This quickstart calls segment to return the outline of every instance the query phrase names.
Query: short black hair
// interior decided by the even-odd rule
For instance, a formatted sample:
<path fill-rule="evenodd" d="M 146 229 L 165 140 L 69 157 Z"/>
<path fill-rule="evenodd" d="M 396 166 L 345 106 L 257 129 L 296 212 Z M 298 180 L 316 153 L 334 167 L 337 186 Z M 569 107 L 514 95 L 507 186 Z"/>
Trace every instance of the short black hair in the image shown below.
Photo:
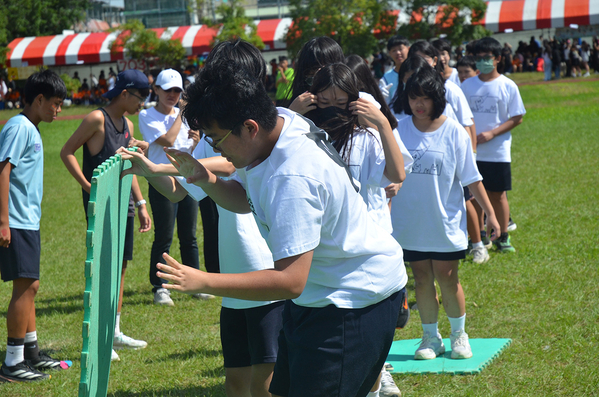
<path fill-rule="evenodd" d="M 408 79 L 402 100 L 404 104 L 404 112 L 408 115 L 412 115 L 413 113 L 409 105 L 409 98 L 423 97 L 424 96 L 433 100 L 433 113 L 431 116 L 431 121 L 441 116 L 444 111 L 447 104 L 445 94 L 445 86 L 440 74 L 431 68 L 422 68 Z"/>
<path fill-rule="evenodd" d="M 499 41 L 491 37 L 485 37 L 476 41 L 474 48 L 474 54 L 475 56 L 481 53 L 485 53 L 490 52 L 496 57 L 501 56 L 502 47 Z"/>
<path fill-rule="evenodd" d="M 268 95 L 262 83 L 245 68 L 239 66 L 237 62 L 227 59 L 223 59 L 209 63 L 197 74 L 195 82 L 188 87 L 184 94 L 184 98 L 187 103 L 182 112 L 183 116 L 192 130 L 203 130 L 215 123 L 222 129 L 232 129 L 235 136 L 240 134 L 239 126 L 246 120 L 251 119 L 255 121 L 267 131 L 272 131 L 276 126 L 278 114 L 277 109 Z"/>
<path fill-rule="evenodd" d="M 24 102 L 27 104 L 32 104 L 36 97 L 41 94 L 48 100 L 54 97 L 57 97 L 63 100 L 66 98 L 67 92 L 65 84 L 58 74 L 48 69 L 44 69 L 31 75 L 27 80 L 24 89 Z"/>
<path fill-rule="evenodd" d="M 222 41 L 215 46 L 206 58 L 206 64 L 223 60 L 231 60 L 246 68 L 249 73 L 262 82 L 264 81 L 266 74 L 266 64 L 264 59 L 261 54 L 260 50 L 249 42 L 239 39 L 232 40 Z"/>
<path fill-rule="evenodd" d="M 409 72 L 417 73 L 420 69 L 425 68 L 432 68 L 425 59 L 418 55 L 414 55 L 407 58 L 402 64 L 399 70 L 398 75 L 398 86 L 396 90 L 393 98 L 390 105 L 393 111 L 397 114 L 405 113 L 405 110 L 402 98 L 404 94 L 404 90 L 405 86 L 403 82 L 404 76 Z"/>
<path fill-rule="evenodd" d="M 279 63 L 284 61 L 288 61 L 288 60 L 287 56 L 281 55 L 283 56 L 279 56 Z"/>
<path fill-rule="evenodd" d="M 414 43 L 410 48 L 408 55 L 409 58 L 415 55 L 419 52 L 431 58 L 437 58 L 437 62 L 434 67 L 440 74 L 444 73 L 444 66 L 440 59 L 439 55 L 439 51 L 429 42 L 424 40 L 421 40 Z"/>
<path fill-rule="evenodd" d="M 440 38 L 442 39 L 433 40 L 432 44 L 439 52 L 446 51 L 450 54 L 451 54 L 451 44 L 448 40 Z"/>
<path fill-rule="evenodd" d="M 473 56 L 467 55 L 468 56 L 463 56 L 457 63 L 456 68 L 461 66 L 464 67 L 469 67 L 473 70 L 475 71 L 477 70 L 475 58 Z"/>
<path fill-rule="evenodd" d="M 399 45 L 403 45 L 407 47 L 411 46 L 409 41 L 406 37 L 399 35 L 395 35 L 388 40 L 387 45 L 387 50 L 391 50 L 394 47 Z"/>

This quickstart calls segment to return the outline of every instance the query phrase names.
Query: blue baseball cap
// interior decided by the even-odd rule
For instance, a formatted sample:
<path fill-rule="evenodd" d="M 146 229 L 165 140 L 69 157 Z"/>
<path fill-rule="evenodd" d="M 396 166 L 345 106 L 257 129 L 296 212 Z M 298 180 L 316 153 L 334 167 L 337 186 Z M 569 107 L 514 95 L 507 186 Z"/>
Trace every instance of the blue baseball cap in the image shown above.
<path fill-rule="evenodd" d="M 149 82 L 147 76 L 139 70 L 133 69 L 128 69 L 118 74 L 114 88 L 107 92 L 102 95 L 104 98 L 111 99 L 119 95 L 123 90 L 128 88 L 141 89 L 146 89 L 150 88 Z"/>

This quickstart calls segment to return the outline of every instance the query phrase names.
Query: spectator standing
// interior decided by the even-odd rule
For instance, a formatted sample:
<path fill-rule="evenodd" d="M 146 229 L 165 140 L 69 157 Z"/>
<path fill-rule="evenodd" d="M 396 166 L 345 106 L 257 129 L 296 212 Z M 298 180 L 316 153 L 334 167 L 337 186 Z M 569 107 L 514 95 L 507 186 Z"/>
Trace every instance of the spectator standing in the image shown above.
<path fill-rule="evenodd" d="M 291 88 L 293 83 L 294 77 L 294 68 L 289 67 L 289 63 L 288 58 L 284 56 L 279 56 L 278 72 L 276 78 L 276 92 L 275 97 L 278 107 L 286 104 L 291 97 L 292 93 Z"/>

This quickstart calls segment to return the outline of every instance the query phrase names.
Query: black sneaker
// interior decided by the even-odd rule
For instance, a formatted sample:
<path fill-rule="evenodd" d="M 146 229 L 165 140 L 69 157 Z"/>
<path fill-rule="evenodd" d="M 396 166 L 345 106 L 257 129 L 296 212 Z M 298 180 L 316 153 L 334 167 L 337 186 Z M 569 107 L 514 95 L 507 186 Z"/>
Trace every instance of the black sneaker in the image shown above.
<path fill-rule="evenodd" d="M 51 378 L 51 376 L 47 374 L 41 372 L 28 366 L 24 360 L 14 366 L 7 366 L 4 362 L 2 365 L 0 371 L 0 378 L 6 381 L 11 382 L 32 382 L 45 380 Z"/>
<path fill-rule="evenodd" d="M 396 329 L 400 329 L 404 328 L 407 324 L 409 320 L 410 316 L 410 310 L 408 305 L 407 294 L 407 289 L 404 288 L 403 300 L 400 309 L 398 317 L 396 324 Z"/>
<path fill-rule="evenodd" d="M 486 230 L 481 230 L 480 234 L 481 238 L 481 242 L 482 241 L 485 248 L 489 249 L 493 246 L 493 242 L 487 237 L 487 233 Z"/>
<path fill-rule="evenodd" d="M 71 366 L 65 361 L 57 360 L 52 358 L 47 354 L 43 352 L 40 352 L 39 357 L 35 359 L 30 360 L 26 360 L 26 364 L 30 366 L 31 368 L 39 370 L 58 370 L 67 369 Z"/>

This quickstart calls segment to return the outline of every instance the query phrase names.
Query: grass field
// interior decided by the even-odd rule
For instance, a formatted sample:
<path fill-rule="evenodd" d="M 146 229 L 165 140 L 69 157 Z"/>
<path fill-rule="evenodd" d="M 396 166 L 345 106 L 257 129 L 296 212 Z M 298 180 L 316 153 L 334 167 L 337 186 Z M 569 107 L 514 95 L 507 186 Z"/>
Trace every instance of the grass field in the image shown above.
<path fill-rule="evenodd" d="M 518 253 L 511 255 L 492 254 L 492 260 L 481 267 L 465 260 L 460 267 L 460 277 L 465 290 L 467 303 L 467 330 L 472 338 L 512 338 L 512 345 L 480 374 L 473 376 L 430 375 L 394 377 L 404 396 L 590 396 L 599 394 L 599 300 L 597 268 L 599 261 L 599 191 L 597 182 L 599 166 L 599 82 L 567 79 L 563 83 L 522 86 L 521 92 L 528 112 L 522 125 L 513 132 L 513 191 L 510 195 L 511 212 L 519 228 L 511 236 Z M 224 373 L 219 337 L 219 299 L 199 302 L 183 295 L 174 295 L 176 307 L 154 307 L 148 277 L 149 252 L 153 237 L 151 233 L 136 234 L 134 261 L 130 264 L 125 286 L 122 329 L 127 335 L 146 340 L 149 347 L 140 351 L 120 351 L 121 361 L 112 365 L 109 396 L 224 396 Z M 85 225 L 80 190 L 59 159 L 60 148 L 81 120 L 68 120 L 40 125 L 45 147 L 45 188 L 42 223 L 42 260 L 41 285 L 37 299 L 38 335 L 42 348 L 50 349 L 55 357 L 74 360 L 73 369 L 53 374 L 52 380 L 38 384 L 0 384 L 0 396 L 73 396 L 77 394 L 80 371 L 81 327 L 83 316 Z M 421 337 L 420 320 L 415 312 L 407 327 L 396 335 L 397 340 Z M 5 316 L 11 290 L 11 283 L 0 283 L 0 315 Z M 0 328 L 0 360 L 5 356 L 5 329 Z M 449 324 L 441 312 L 440 330 L 444 336 L 449 335 Z M 178 244 L 175 240 L 171 253 L 178 257 Z M 409 284 L 412 304 L 414 299 L 412 279 Z M 146 183 L 142 180 L 142 191 L 147 192 Z"/>

